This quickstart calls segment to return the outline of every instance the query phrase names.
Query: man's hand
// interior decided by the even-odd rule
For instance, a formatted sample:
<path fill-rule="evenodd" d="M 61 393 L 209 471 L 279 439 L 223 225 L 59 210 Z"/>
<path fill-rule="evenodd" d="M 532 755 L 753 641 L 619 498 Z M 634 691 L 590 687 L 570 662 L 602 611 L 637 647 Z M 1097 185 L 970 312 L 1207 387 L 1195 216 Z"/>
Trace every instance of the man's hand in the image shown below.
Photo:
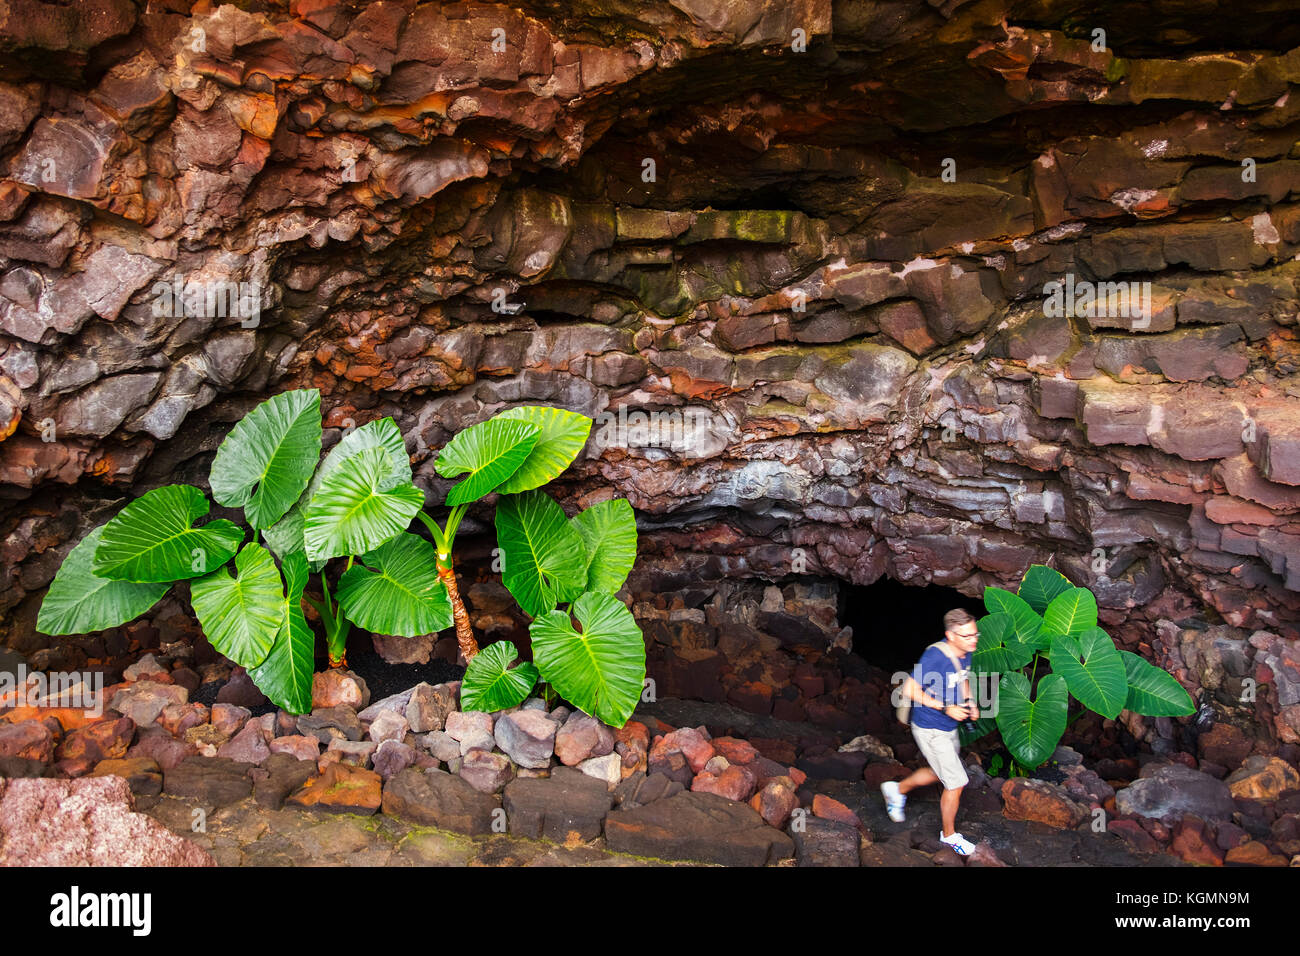
<path fill-rule="evenodd" d="M 968 709 L 961 705 L 954 704 L 945 706 L 944 711 L 945 715 L 952 719 L 960 722 L 968 718 Z"/>

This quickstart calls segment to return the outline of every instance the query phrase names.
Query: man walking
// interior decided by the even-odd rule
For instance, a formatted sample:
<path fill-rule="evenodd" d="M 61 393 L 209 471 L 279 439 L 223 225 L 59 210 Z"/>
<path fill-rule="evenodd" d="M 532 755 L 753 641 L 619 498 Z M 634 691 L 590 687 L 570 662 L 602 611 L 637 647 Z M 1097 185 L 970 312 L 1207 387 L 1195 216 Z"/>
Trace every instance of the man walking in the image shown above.
<path fill-rule="evenodd" d="M 915 788 L 939 782 L 943 789 L 940 799 L 942 830 L 939 840 L 960 855 L 972 854 L 976 847 L 955 830 L 955 819 L 962 790 L 969 779 L 960 759 L 958 727 L 963 720 L 978 718 L 978 713 L 970 691 L 968 668 L 979 634 L 976 621 L 968 611 L 958 608 L 944 615 L 945 641 L 928 647 L 901 691 L 912 703 L 910 718 L 913 736 L 928 765 L 899 782 L 890 781 L 880 785 L 889 817 L 896 822 L 903 822 L 907 794 Z"/>

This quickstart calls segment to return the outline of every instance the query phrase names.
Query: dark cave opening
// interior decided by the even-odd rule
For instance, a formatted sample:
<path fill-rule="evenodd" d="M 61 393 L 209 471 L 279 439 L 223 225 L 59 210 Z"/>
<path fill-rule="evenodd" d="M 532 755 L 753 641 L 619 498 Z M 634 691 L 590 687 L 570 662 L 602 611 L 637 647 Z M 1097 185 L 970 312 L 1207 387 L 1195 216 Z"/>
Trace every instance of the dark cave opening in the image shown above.
<path fill-rule="evenodd" d="M 891 672 L 911 669 L 928 645 L 943 638 L 943 615 L 952 608 L 962 607 L 978 618 L 986 613 L 982 601 L 965 595 L 955 589 L 939 585 L 908 585 L 886 577 L 870 585 L 841 585 L 839 622 L 853 629 L 853 652 L 871 665 Z"/>

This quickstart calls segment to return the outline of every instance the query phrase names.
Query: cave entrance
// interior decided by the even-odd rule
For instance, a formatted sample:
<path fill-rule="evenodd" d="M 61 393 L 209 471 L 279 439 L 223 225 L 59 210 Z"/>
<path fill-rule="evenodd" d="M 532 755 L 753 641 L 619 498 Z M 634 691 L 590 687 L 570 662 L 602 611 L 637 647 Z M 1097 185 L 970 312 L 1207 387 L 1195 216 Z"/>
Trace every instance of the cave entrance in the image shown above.
<path fill-rule="evenodd" d="M 839 621 L 853 629 L 853 651 L 869 664 L 889 672 L 910 671 L 928 645 L 943 638 L 943 616 L 950 609 L 962 607 L 978 618 L 986 613 L 981 600 L 967 596 L 952 588 L 938 585 L 906 585 L 892 579 L 884 577 L 872 585 L 841 585 Z"/>

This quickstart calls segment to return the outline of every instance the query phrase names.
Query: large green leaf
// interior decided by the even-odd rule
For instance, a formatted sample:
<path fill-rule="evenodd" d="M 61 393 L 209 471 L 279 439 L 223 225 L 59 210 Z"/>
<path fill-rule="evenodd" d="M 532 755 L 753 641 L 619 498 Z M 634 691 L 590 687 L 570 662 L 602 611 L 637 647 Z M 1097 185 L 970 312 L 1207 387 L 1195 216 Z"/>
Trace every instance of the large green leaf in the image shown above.
<path fill-rule="evenodd" d="M 363 425 L 347 434 L 332 448 L 311 478 L 307 488 L 293 506 L 279 522 L 264 532 L 267 545 L 281 558 L 295 551 L 305 551 L 304 533 L 306 508 L 325 478 L 339 467 L 350 456 L 368 448 L 383 448 L 391 460 L 386 479 L 397 485 L 412 482 L 412 473 L 408 454 L 400 431 L 391 416 Z M 309 561 L 310 570 L 317 571 L 325 564 L 324 560 Z"/>
<path fill-rule="evenodd" d="M 1124 664 L 1111 638 L 1100 627 L 1090 627 L 1076 637 L 1058 634 L 1053 641 L 1051 660 L 1052 670 L 1063 677 L 1071 694 L 1084 705 L 1104 717 L 1114 719 L 1124 707 L 1128 689 Z"/>
<path fill-rule="evenodd" d="M 304 534 L 306 554 L 310 560 L 323 560 L 337 556 L 363 554 L 374 550 L 386 541 L 405 530 L 424 503 L 423 493 L 411 483 L 395 483 L 389 454 L 383 447 L 372 447 L 353 454 L 327 475 L 306 508 Z"/>
<path fill-rule="evenodd" d="M 1031 565 L 1021 582 L 1017 592 L 1037 614 L 1043 614 L 1053 599 L 1061 593 L 1072 588 L 1072 583 L 1061 573 L 1044 565 Z"/>
<path fill-rule="evenodd" d="M 516 420 L 528 422 L 538 426 L 540 433 L 536 444 L 515 472 L 495 489 L 501 493 L 518 493 L 540 487 L 560 475 L 572 462 L 585 444 L 592 425 L 592 419 L 574 412 L 543 406 L 524 406 L 505 411 L 495 416 L 493 420 Z"/>
<path fill-rule="evenodd" d="M 624 499 L 613 499 L 593 505 L 575 516 L 570 522 L 585 542 L 588 560 L 585 590 L 615 593 L 621 588 L 636 561 L 637 531 L 635 518 L 629 502 Z"/>
<path fill-rule="evenodd" d="M 102 527 L 93 530 L 67 555 L 40 606 L 36 627 L 40 633 L 51 635 L 82 634 L 120 625 L 133 619 L 151 608 L 171 586 L 167 583 L 136 583 L 112 580 L 95 575 L 91 565 L 103 531 Z"/>
<path fill-rule="evenodd" d="M 316 388 L 284 392 L 274 396 L 255 408 L 234 427 L 219 447 L 210 471 L 210 482 L 214 500 L 228 507 L 243 507 L 248 521 L 256 529 L 268 528 L 281 519 L 304 491 L 319 459 L 321 446 L 320 392 Z"/>
<path fill-rule="evenodd" d="M 998 674 L 1017 670 L 1025 665 L 1033 658 L 1034 648 L 1019 641 L 1015 636 L 1014 622 L 1010 614 L 1003 612 L 996 612 L 978 620 L 979 641 L 972 657 L 971 670 L 976 673 L 989 673 Z"/>
<path fill-rule="evenodd" d="M 309 574 L 305 556 L 299 551 L 284 558 L 282 565 L 285 582 L 281 625 L 268 655 L 261 664 L 249 670 L 249 674 L 257 687 L 276 705 L 293 714 L 306 714 L 312 709 L 312 689 L 315 659 L 315 639 L 302 609 L 303 593 Z"/>
<path fill-rule="evenodd" d="M 435 547 L 416 535 L 404 532 L 361 558 L 360 563 L 347 570 L 340 579 L 336 596 L 350 620 L 377 634 L 413 637 L 435 633 L 453 625 L 449 596 L 437 573 Z"/>
<path fill-rule="evenodd" d="M 188 485 L 170 485 L 148 492 L 127 506 L 103 527 L 92 565 L 95 575 L 115 580 L 148 583 L 167 582 L 201 576 L 222 565 L 233 556 L 245 536 L 243 530 L 228 520 L 216 519 L 196 528 L 194 522 L 208 513 L 209 504 L 201 489 Z"/>
<path fill-rule="evenodd" d="M 464 674 L 460 694 L 461 710 L 491 712 L 513 707 L 523 701 L 536 683 L 539 675 L 537 667 L 533 663 L 523 662 L 509 670 L 509 665 L 518 658 L 518 650 L 510 641 L 498 641 L 482 649 L 469 663 Z"/>
<path fill-rule="evenodd" d="M 193 607 L 205 634 L 214 648 L 234 662 L 250 670 L 261 664 L 269 654 L 283 623 L 285 602 L 280 574 L 269 551 L 254 542 L 243 547 L 235 559 L 236 575 L 233 579 L 224 567 L 191 582 L 191 595 Z"/>
<path fill-rule="evenodd" d="M 397 425 L 390 416 L 363 425 L 346 434 L 328 453 L 313 477 L 307 488 L 308 501 L 314 495 L 324 480 L 345 461 L 358 452 L 372 448 L 383 448 L 389 456 L 387 475 L 394 485 L 411 482 L 413 477 L 405 442 Z"/>
<path fill-rule="evenodd" d="M 286 514 L 283 518 L 270 528 L 264 530 L 261 535 L 269 548 L 282 560 L 292 553 L 305 553 L 304 531 L 305 527 L 305 516 L 302 503 L 305 499 L 300 499 Z"/>
<path fill-rule="evenodd" d="M 1018 595 L 995 587 L 985 587 L 984 602 L 988 610 L 993 613 L 1004 613 L 1010 616 L 1016 640 L 1036 650 L 1044 650 L 1047 645 L 1039 636 L 1043 620 L 1025 600 Z"/>
<path fill-rule="evenodd" d="M 1195 712 L 1195 705 L 1190 695 L 1172 675 L 1136 654 L 1120 649 L 1119 654 L 1124 664 L 1128 688 L 1124 709 L 1146 716 L 1184 716 Z"/>
<path fill-rule="evenodd" d="M 1002 674 L 999 686 L 999 704 L 996 722 L 1009 751 L 1022 766 L 1032 769 L 1043 763 L 1055 750 L 1067 725 L 1068 691 L 1064 678 L 1056 674 L 1049 674 L 1039 679 L 1036 700 L 1030 700 L 1031 688 L 1028 678 L 1017 672 Z"/>
<path fill-rule="evenodd" d="M 622 727 L 631 716 L 640 697 L 645 677 L 645 650 L 643 636 L 632 615 L 618 599 L 611 595 L 589 592 L 581 595 L 573 603 L 571 609 L 581 625 L 581 633 L 575 629 L 568 613 L 557 610 L 548 612 L 533 622 L 530 629 L 534 661 L 543 677 L 563 697 L 575 706 L 613 727 Z"/>
<path fill-rule="evenodd" d="M 496 417 L 467 428 L 455 435 L 443 449 L 435 463 L 435 469 L 441 476 L 449 478 L 468 473 L 468 477 L 449 491 L 446 504 L 452 506 L 476 501 L 494 490 L 518 470 L 539 441 L 541 428 L 530 422 Z"/>
<path fill-rule="evenodd" d="M 1051 601 L 1043 615 L 1043 628 L 1048 631 L 1078 637 L 1089 629 L 1097 626 L 1098 612 L 1096 600 L 1092 593 L 1086 588 L 1072 587 L 1070 590 L 1061 592 Z"/>
<path fill-rule="evenodd" d="M 570 524 L 561 507 L 542 491 L 537 490 L 502 498 L 497 507 L 495 520 L 498 542 L 503 554 L 503 582 L 526 613 L 535 618 L 555 608 L 557 603 L 571 600 L 582 592 L 587 579 L 587 555 L 582 536 Z"/>

